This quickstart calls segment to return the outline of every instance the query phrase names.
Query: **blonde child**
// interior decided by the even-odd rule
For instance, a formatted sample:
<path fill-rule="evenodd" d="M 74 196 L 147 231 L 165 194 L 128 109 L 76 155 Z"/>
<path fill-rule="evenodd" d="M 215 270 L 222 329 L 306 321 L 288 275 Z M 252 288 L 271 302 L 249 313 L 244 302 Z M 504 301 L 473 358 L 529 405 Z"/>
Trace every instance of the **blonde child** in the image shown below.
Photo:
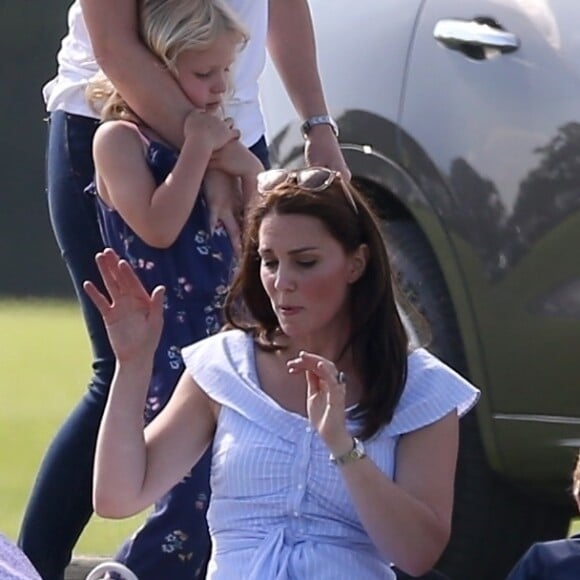
<path fill-rule="evenodd" d="M 100 106 L 103 122 L 95 134 L 93 149 L 95 180 L 91 189 L 95 194 L 103 240 L 131 264 L 144 286 L 150 290 L 160 284 L 167 288 L 164 306 L 164 329 L 155 357 L 147 395 L 143 402 L 146 422 L 150 421 L 166 404 L 183 369 L 180 348 L 216 332 L 222 324 L 221 311 L 232 268 L 233 252 L 232 242 L 220 224 L 212 224 L 205 198 L 204 179 L 211 161 L 217 159 L 243 182 L 247 194 L 255 184 L 255 176 L 262 167 L 257 158 L 237 140 L 238 134 L 229 121 L 220 118 L 222 100 L 228 89 L 230 69 L 247 36 L 235 16 L 221 0 L 144 0 L 139 4 L 141 34 L 145 43 L 174 76 L 195 109 L 184 121 L 184 145 L 179 152 L 167 144 L 130 109 L 108 81 L 102 77 L 89 85 L 89 100 Z M 209 454 L 193 470 L 158 502 L 143 527 L 123 546 L 117 558 L 134 571 L 141 580 L 201 578 L 209 552 L 209 540 L 205 516 L 209 495 Z"/>

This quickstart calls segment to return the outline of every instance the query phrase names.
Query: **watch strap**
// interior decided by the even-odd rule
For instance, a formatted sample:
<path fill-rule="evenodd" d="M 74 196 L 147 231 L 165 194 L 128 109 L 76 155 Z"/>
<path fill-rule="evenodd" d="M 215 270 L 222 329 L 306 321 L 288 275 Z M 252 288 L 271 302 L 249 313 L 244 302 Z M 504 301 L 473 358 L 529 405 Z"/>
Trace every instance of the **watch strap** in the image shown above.
<path fill-rule="evenodd" d="M 307 139 L 309 133 L 312 128 L 317 125 L 329 125 L 331 128 L 335 136 L 338 138 L 339 134 L 338 126 L 332 117 L 328 115 L 318 115 L 316 116 L 312 116 L 305 120 L 300 129 L 304 139 Z"/>

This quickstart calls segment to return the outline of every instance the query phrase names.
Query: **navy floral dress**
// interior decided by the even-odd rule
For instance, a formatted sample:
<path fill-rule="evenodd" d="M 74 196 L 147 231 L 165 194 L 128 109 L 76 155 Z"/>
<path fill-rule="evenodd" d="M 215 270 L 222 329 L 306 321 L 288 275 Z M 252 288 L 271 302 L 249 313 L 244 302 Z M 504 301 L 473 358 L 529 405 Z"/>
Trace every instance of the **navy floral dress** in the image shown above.
<path fill-rule="evenodd" d="M 145 414 L 146 421 L 150 421 L 167 403 L 184 368 L 180 349 L 218 331 L 222 323 L 221 312 L 233 267 L 233 250 L 225 229 L 221 226 L 210 233 L 207 205 L 202 190 L 186 223 L 173 245 L 166 249 L 153 248 L 140 239 L 123 220 L 120 215 L 101 200 L 93 184 L 87 190 L 95 195 L 103 240 L 130 263 L 148 291 L 161 284 L 166 287 L 163 331 L 155 357 L 153 374 L 148 393 Z M 210 454 L 209 450 L 188 476 L 157 502 L 145 523 L 122 547 L 117 558 L 135 572 L 140 580 L 190 580 L 204 576 L 210 549 L 210 541 L 205 517 L 209 498 Z M 147 140 L 146 161 L 159 186 L 176 164 L 177 153 L 161 142 Z"/>

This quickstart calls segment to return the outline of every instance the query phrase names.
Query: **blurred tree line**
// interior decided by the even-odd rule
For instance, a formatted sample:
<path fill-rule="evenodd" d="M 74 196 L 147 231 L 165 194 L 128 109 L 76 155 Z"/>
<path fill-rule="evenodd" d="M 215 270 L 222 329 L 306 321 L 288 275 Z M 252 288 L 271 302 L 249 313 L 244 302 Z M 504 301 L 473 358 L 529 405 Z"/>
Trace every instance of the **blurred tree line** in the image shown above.
<path fill-rule="evenodd" d="M 0 7 L 0 130 L 0 165 L 2 178 L 0 220 L 0 296 L 72 296 L 72 288 L 50 228 L 45 191 L 44 158 L 46 129 L 44 104 L 41 95 L 41 87 L 56 72 L 56 54 L 66 29 L 67 9 L 72 0 L 54 0 L 45 2 L 36 0 L 0 0 Z"/>

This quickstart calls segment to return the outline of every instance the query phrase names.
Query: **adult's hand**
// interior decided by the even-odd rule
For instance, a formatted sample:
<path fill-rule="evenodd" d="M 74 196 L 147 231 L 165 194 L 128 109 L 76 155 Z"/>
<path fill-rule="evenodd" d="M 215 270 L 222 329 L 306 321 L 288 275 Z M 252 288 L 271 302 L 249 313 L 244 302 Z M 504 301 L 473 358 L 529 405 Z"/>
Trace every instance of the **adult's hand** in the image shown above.
<path fill-rule="evenodd" d="M 165 290 L 162 286 L 156 287 L 150 296 L 129 264 L 122 260 L 112 249 L 108 248 L 96 255 L 96 263 L 110 298 L 99 291 L 93 282 L 86 280 L 82 286 L 103 317 L 111 345 L 118 361 L 129 361 L 148 360 L 144 357 L 152 357 L 158 344 L 163 324 L 163 305 Z"/>
<path fill-rule="evenodd" d="M 290 374 L 304 372 L 307 380 L 307 411 L 309 420 L 334 456 L 340 456 L 352 449 L 352 438 L 346 428 L 346 415 L 345 408 L 346 384 L 338 380 L 338 372 L 333 362 L 316 354 L 301 351 L 296 359 L 289 360 L 287 364 Z"/>
<path fill-rule="evenodd" d="M 317 125 L 310 130 L 305 146 L 305 157 L 306 161 L 309 166 L 321 166 L 329 168 L 339 172 L 345 181 L 350 181 L 351 177 L 351 173 L 345 161 L 339 146 L 339 142 L 329 126 L 323 125 Z"/>

